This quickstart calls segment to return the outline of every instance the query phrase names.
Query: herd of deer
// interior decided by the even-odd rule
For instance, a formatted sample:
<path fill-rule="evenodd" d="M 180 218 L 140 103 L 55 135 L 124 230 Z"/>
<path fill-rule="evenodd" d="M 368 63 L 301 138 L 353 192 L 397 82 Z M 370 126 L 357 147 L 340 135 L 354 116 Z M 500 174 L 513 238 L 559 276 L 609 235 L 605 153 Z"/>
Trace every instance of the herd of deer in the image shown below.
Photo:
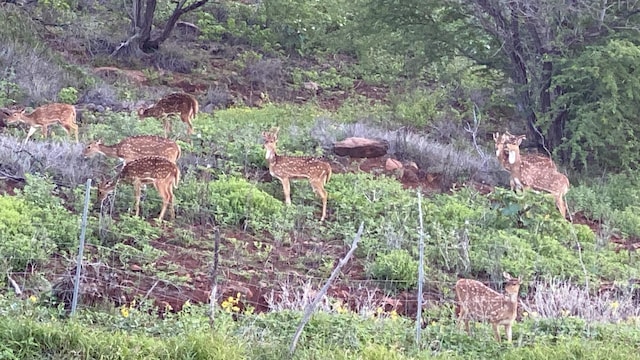
<path fill-rule="evenodd" d="M 116 144 L 106 145 L 99 140 L 86 145 L 84 156 L 88 157 L 99 153 L 109 157 L 119 158 L 125 166 L 112 180 L 104 180 L 98 184 L 98 198 L 102 201 L 114 189 L 120 180 L 133 184 L 135 195 L 135 215 L 139 214 L 141 185 L 152 184 L 161 196 L 163 205 L 158 218 L 161 222 L 169 205 L 171 218 L 175 218 L 173 190 L 180 180 L 180 171 L 176 163 L 181 155 L 181 149 L 175 141 L 168 139 L 171 128 L 169 116 L 178 115 L 187 126 L 189 136 L 193 133 L 192 119 L 198 114 L 198 102 L 193 96 L 182 93 L 174 93 L 164 97 L 151 107 L 138 109 L 139 119 L 150 117 L 162 119 L 165 136 L 141 135 L 128 137 Z M 566 206 L 563 198 L 569 188 L 569 180 L 560 172 L 550 158 L 534 154 L 520 154 L 519 146 L 526 137 L 507 134 L 494 133 L 494 139 L 497 158 L 504 168 L 510 172 L 510 184 L 513 191 L 532 189 L 551 193 L 562 216 L 566 218 Z M 458 308 L 459 326 L 463 324 L 469 333 L 469 321 L 487 321 L 492 324 L 496 338 L 500 342 L 499 326 L 504 325 L 508 341 L 512 340 L 512 326 L 516 317 L 518 302 L 517 298 L 521 280 L 505 273 L 505 294 L 499 293 L 478 281 L 469 279 L 459 279 L 455 286 Z M 283 156 L 276 153 L 278 127 L 262 134 L 270 174 L 282 183 L 286 205 L 291 204 L 290 193 L 290 179 L 307 178 L 314 191 L 322 200 L 322 222 L 326 218 L 328 194 L 324 187 L 332 175 L 332 169 L 330 163 L 311 157 Z M 60 124 L 70 137 L 72 133 L 78 143 L 78 126 L 76 122 L 76 111 L 73 105 L 54 103 L 39 107 L 27 115 L 24 109 L 12 110 L 2 109 L 8 123 L 22 122 L 30 126 L 25 142 L 40 128 L 45 139 L 49 125 Z"/>
<path fill-rule="evenodd" d="M 116 144 L 106 145 L 99 140 L 86 145 L 84 156 L 88 157 L 99 153 L 109 157 L 119 158 L 124 165 L 121 171 L 111 180 L 98 183 L 98 197 L 101 202 L 109 193 L 113 191 L 120 180 L 133 184 L 135 195 L 135 215 L 139 215 L 139 205 L 142 185 L 152 184 L 161 196 L 163 204 L 158 220 L 162 221 L 169 205 L 171 217 L 175 218 L 173 189 L 177 186 L 180 178 L 180 171 L 176 163 L 182 151 L 176 142 L 168 138 L 171 129 L 170 116 L 178 116 L 187 126 L 187 134 L 194 134 L 192 121 L 199 112 L 199 104 L 196 98 L 186 93 L 172 93 L 162 98 L 151 107 L 138 109 L 138 115 L 141 120 L 152 117 L 162 120 L 165 137 L 149 135 L 141 135 L 128 137 Z M 329 179 L 332 171 L 329 163 L 311 157 L 283 156 L 276 154 L 278 127 L 268 132 L 263 133 L 264 145 L 270 173 L 281 181 L 287 204 L 291 204 L 290 195 L 290 179 L 307 178 L 311 184 L 314 192 L 322 198 L 322 222 L 326 217 L 327 193 L 324 186 Z M 78 143 L 78 126 L 76 122 L 76 110 L 73 105 L 57 103 L 53 103 L 38 107 L 28 115 L 23 108 L 15 110 L 2 109 L 8 124 L 20 122 L 27 124 L 30 128 L 23 144 L 40 128 L 45 139 L 50 125 L 60 124 L 69 137 L 72 133 Z"/>

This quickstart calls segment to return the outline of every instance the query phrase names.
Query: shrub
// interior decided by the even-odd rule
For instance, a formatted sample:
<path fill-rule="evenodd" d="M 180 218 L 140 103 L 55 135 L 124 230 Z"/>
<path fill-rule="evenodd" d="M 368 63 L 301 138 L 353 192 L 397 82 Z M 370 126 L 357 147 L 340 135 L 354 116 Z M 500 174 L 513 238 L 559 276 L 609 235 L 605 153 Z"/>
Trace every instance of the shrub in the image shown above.
<path fill-rule="evenodd" d="M 418 270 L 418 261 L 413 258 L 406 250 L 400 249 L 396 249 L 383 254 L 379 254 L 367 268 L 368 275 L 375 279 L 383 281 L 388 281 L 392 282 L 391 286 L 395 288 L 403 290 L 413 288 L 417 284 Z"/>
<path fill-rule="evenodd" d="M 217 223 L 227 225 L 242 225 L 257 229 L 262 229 L 270 226 L 271 220 L 283 211 L 283 203 L 241 177 L 222 175 L 218 180 L 209 182 L 204 186 L 199 186 L 198 181 L 194 179 L 181 185 L 182 191 L 176 194 L 180 203 L 188 204 L 192 207 L 200 203 L 198 199 L 207 198 L 210 206 L 200 210 L 214 215 Z"/>
<path fill-rule="evenodd" d="M 53 183 L 47 178 L 27 174 L 25 188 L 16 191 L 17 195 L 28 203 L 33 208 L 31 223 L 41 231 L 41 237 L 51 241 L 61 249 L 75 251 L 79 240 L 79 216 L 68 211 L 63 205 L 63 201 L 59 196 L 60 194 Z"/>
<path fill-rule="evenodd" d="M 55 243 L 40 232 L 38 227 L 32 222 L 36 215 L 34 209 L 25 200 L 20 198 L 0 195 L 0 258 L 5 259 L 6 264 L 0 264 L 17 271 L 23 271 L 28 264 L 39 264 L 45 262 L 55 248 Z M 2 268 L 3 272 L 7 270 Z"/>

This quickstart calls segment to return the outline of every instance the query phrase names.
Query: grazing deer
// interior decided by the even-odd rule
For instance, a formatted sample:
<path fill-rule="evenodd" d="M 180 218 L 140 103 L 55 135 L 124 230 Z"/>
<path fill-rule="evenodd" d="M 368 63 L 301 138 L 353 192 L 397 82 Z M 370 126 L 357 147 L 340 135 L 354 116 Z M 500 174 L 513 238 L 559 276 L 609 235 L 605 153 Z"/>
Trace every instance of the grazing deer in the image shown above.
<path fill-rule="evenodd" d="M 181 155 L 181 149 L 175 142 L 169 139 L 158 136 L 148 135 L 141 135 L 128 137 L 113 145 L 103 145 L 101 139 L 88 144 L 83 153 L 85 157 L 92 156 L 99 153 L 109 157 L 118 157 L 124 164 L 142 157 L 153 156 L 162 156 L 175 163 Z"/>
<path fill-rule="evenodd" d="M 514 278 L 509 274 L 504 271 L 503 275 L 507 281 L 505 287 L 505 295 L 501 294 L 478 281 L 469 279 L 459 279 L 455 286 L 456 297 L 459 308 L 458 319 L 460 328 L 463 322 L 466 330 L 470 335 L 469 321 L 488 321 L 492 325 L 497 342 L 501 342 L 499 325 L 504 325 L 508 341 L 512 342 L 512 326 L 516 317 L 518 302 L 517 298 L 521 282 L 520 277 Z"/>
<path fill-rule="evenodd" d="M 25 144 L 34 133 L 40 127 L 44 138 L 47 138 L 47 127 L 57 123 L 61 125 L 69 137 L 72 132 L 75 136 L 76 142 L 78 142 L 78 126 L 76 123 L 76 110 L 73 105 L 57 103 L 53 103 L 40 106 L 30 114 L 26 114 L 24 108 L 13 111 L 3 110 L 6 115 L 6 121 L 9 125 L 11 123 L 22 122 L 30 126 L 27 136 L 24 141 Z"/>
<path fill-rule="evenodd" d="M 116 178 L 106 182 L 102 181 L 98 186 L 98 197 L 100 201 L 104 200 L 108 194 L 114 190 L 120 180 L 133 184 L 135 195 L 135 216 L 139 216 L 139 207 L 141 192 L 141 186 L 151 183 L 159 193 L 162 199 L 163 204 L 158 219 L 161 222 L 168 206 L 171 205 L 170 214 L 171 218 L 175 219 L 175 211 L 173 206 L 174 198 L 173 190 L 178 184 L 180 177 L 180 172 L 176 164 L 164 157 L 156 156 L 151 157 L 143 157 L 132 161 L 126 164 Z"/>
<path fill-rule="evenodd" d="M 290 192 L 290 179 L 299 179 L 304 178 L 308 179 L 314 191 L 322 200 L 322 211 L 321 222 L 326 218 L 327 192 L 324 187 L 331 177 L 332 171 L 330 164 L 324 161 L 311 157 L 305 157 L 283 156 L 277 154 L 276 150 L 278 127 L 270 132 L 263 132 L 264 145 L 266 152 L 266 157 L 271 175 L 279 179 L 282 184 L 285 197 L 285 201 L 287 205 L 291 205 Z"/>
<path fill-rule="evenodd" d="M 181 119 L 188 127 L 187 131 L 189 135 L 193 134 L 193 129 L 192 120 L 197 114 L 199 110 L 198 101 L 191 95 L 184 93 L 172 93 L 162 98 L 154 105 L 148 108 L 140 108 L 138 111 L 138 115 L 141 120 L 150 117 L 154 117 L 162 120 L 165 136 L 168 137 L 168 135 L 171 130 L 171 124 L 168 117 L 174 115 L 179 115 Z"/>
<path fill-rule="evenodd" d="M 496 134 L 493 135 L 496 143 L 496 155 L 501 163 L 510 173 L 510 184 L 513 191 L 517 190 L 532 189 L 549 193 L 553 195 L 555 200 L 556 205 L 563 217 L 566 218 L 567 209 L 564 197 L 569 190 L 570 186 L 570 182 L 564 174 L 560 173 L 552 159 L 538 154 L 533 154 L 521 155 L 519 147 L 522 141 L 526 139 L 525 135 L 515 136 L 508 133 L 501 135 Z"/>

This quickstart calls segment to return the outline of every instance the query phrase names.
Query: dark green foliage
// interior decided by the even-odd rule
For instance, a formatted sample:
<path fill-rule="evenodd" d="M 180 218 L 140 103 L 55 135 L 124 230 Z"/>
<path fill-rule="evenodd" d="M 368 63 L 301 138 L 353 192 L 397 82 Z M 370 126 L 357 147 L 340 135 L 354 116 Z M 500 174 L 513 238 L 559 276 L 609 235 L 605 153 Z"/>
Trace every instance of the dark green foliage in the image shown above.
<path fill-rule="evenodd" d="M 560 59 L 558 73 L 554 78 L 554 85 L 564 90 L 556 102 L 556 111 L 566 111 L 568 115 L 566 141 L 561 148 L 570 154 L 570 160 L 573 165 L 581 168 L 604 169 L 617 171 L 623 169 L 636 169 L 639 164 L 640 143 L 637 138 L 640 133 L 640 123 L 638 119 L 638 100 L 640 96 L 640 80 L 637 75 L 637 65 L 640 61 L 640 47 L 628 40 L 613 39 L 602 45 L 589 46 L 575 59 Z"/>

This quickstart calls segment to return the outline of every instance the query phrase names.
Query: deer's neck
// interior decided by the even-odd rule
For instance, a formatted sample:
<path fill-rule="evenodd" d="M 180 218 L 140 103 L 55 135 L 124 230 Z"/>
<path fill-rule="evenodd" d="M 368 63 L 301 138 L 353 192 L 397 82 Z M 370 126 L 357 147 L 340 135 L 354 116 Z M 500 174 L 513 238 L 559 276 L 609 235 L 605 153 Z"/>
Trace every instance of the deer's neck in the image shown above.
<path fill-rule="evenodd" d="M 521 174 L 521 167 L 522 163 L 521 158 L 519 151 L 509 151 L 508 157 L 508 161 L 511 171 L 512 175 L 519 178 Z"/>
<path fill-rule="evenodd" d="M 99 147 L 100 152 L 101 152 L 105 155 L 111 157 L 119 157 L 118 150 L 116 146 L 117 145 L 104 145 L 100 144 Z"/>

